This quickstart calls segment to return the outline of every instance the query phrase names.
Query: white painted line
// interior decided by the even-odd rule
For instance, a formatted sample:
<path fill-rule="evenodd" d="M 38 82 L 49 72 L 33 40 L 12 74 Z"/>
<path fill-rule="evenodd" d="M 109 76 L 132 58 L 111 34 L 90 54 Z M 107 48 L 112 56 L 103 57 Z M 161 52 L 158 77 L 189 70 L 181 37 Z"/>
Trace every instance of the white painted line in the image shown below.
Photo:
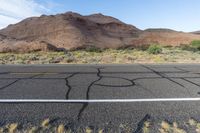
<path fill-rule="evenodd" d="M 163 98 L 159 99 L 92 99 L 88 100 L 76 99 L 67 100 L 55 99 L 0 99 L 0 103 L 127 103 L 144 102 L 174 102 L 191 101 L 200 101 L 200 98 Z"/>

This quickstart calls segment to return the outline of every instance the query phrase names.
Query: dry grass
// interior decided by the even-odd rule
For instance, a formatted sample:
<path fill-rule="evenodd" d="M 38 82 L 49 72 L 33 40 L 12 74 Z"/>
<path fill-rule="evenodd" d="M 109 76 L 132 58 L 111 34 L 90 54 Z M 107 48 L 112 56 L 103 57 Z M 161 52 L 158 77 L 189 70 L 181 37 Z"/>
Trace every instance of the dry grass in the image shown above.
<path fill-rule="evenodd" d="M 90 127 L 86 127 L 85 132 L 86 133 L 92 133 L 93 131 Z"/>
<path fill-rule="evenodd" d="M 133 132 L 130 126 L 126 124 L 121 124 L 119 125 L 120 131 L 120 132 L 131 133 Z"/>
<path fill-rule="evenodd" d="M 65 128 L 63 124 L 60 124 L 57 129 L 57 133 L 65 133 Z"/>
<path fill-rule="evenodd" d="M 104 133 L 104 131 L 105 130 L 101 129 L 97 132 L 100 133 Z"/>
<path fill-rule="evenodd" d="M 38 128 L 36 127 L 30 127 L 32 128 L 28 129 L 28 133 L 36 133 Z"/>
<path fill-rule="evenodd" d="M 189 123 L 190 126 L 196 126 L 197 125 L 197 121 L 193 119 L 189 119 L 188 123 Z"/>
<path fill-rule="evenodd" d="M 150 122 L 146 121 L 145 123 L 144 121 L 144 125 L 142 129 L 143 131 L 143 133 L 150 133 Z"/>
<path fill-rule="evenodd" d="M 188 124 L 192 127 L 196 129 L 196 133 L 200 133 L 200 122 L 197 121 L 193 119 L 189 119 Z"/>
<path fill-rule="evenodd" d="M 41 123 L 41 127 L 46 128 L 49 126 L 50 119 L 46 119 Z"/>
<path fill-rule="evenodd" d="M 83 50 L 71 51 L 67 52 L 69 53 L 59 52 L 43 52 L 27 53 L 23 54 L 11 53 L 0 53 L 0 64 L 53 64 L 51 63 L 67 64 L 71 63 L 76 64 L 105 64 L 116 63 L 114 64 L 123 63 L 200 63 L 200 52 L 195 52 L 191 51 L 183 50 L 180 48 L 167 48 L 163 47 L 162 53 L 154 55 L 155 54 L 149 54 L 148 51 L 144 51 L 135 49 L 126 49 L 120 50 L 108 49 L 104 50 L 101 52 L 97 52 L 93 51 L 93 52 Z"/>
<path fill-rule="evenodd" d="M 18 125 L 17 123 L 13 123 L 8 126 L 8 131 L 9 133 L 13 133 L 16 132 Z"/>
<path fill-rule="evenodd" d="M 153 132 L 160 133 L 186 133 L 186 131 L 192 132 L 195 133 L 200 133 L 200 122 L 197 121 L 193 119 L 191 119 L 187 121 L 189 122 L 181 122 L 181 125 L 180 125 L 176 122 L 174 122 L 170 123 L 166 121 L 158 122 L 152 122 L 151 120 L 151 124 L 149 121 L 144 122 L 142 129 L 140 132 L 143 133 L 155 133 Z M 54 133 L 71 133 L 75 131 L 73 130 L 75 129 L 71 129 L 65 125 L 61 123 L 57 125 L 49 125 L 50 119 L 44 119 L 39 126 L 29 125 L 28 127 L 23 125 L 22 124 L 22 128 L 18 128 L 20 124 L 16 123 L 7 124 L 4 126 L 0 127 L 0 133 L 41 133 L 45 132 Z M 76 129 L 75 130 L 76 132 L 81 133 L 93 133 L 95 132 L 100 133 L 109 132 L 113 132 L 113 130 L 112 128 L 106 129 L 108 128 L 97 128 L 99 127 L 91 128 L 90 126 L 86 126 L 85 128 L 81 126 Z M 131 125 L 127 124 L 121 124 L 118 126 L 118 130 L 119 132 L 128 133 L 133 133 L 137 127 L 136 126 L 134 130 Z M 181 126 L 183 126 L 183 125 L 189 129 L 182 129 Z"/>
<path fill-rule="evenodd" d="M 186 131 L 178 127 L 178 124 L 175 122 L 172 123 L 174 124 L 171 124 L 165 121 L 162 121 L 161 126 L 160 130 L 159 128 L 160 133 L 186 133 Z"/>

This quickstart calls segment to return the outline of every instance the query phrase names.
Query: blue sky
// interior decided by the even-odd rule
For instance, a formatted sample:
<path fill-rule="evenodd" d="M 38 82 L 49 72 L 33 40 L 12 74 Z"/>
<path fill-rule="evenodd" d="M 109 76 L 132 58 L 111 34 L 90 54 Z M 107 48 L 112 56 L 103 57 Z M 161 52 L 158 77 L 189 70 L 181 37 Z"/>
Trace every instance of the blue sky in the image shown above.
<path fill-rule="evenodd" d="M 42 14 L 52 14 L 63 13 L 69 11 L 76 12 L 85 15 L 96 13 L 100 13 L 112 16 L 117 18 L 129 24 L 135 25 L 137 27 L 141 29 L 152 28 L 168 28 L 180 31 L 184 31 L 188 32 L 193 31 L 200 30 L 200 9 L 199 11 L 200 4 L 200 0 L 0 0 L 0 28 L 4 27 L 11 23 L 15 23 L 27 17 L 35 16 L 39 16 Z"/>

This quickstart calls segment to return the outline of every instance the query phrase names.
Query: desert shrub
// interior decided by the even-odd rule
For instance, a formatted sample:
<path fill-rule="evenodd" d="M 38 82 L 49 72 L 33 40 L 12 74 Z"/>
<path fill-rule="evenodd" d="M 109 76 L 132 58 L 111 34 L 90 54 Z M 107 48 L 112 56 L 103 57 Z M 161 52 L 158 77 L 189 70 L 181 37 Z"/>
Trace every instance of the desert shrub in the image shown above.
<path fill-rule="evenodd" d="M 98 48 L 94 46 L 89 46 L 91 47 L 87 47 L 86 46 L 85 51 L 90 52 L 95 52 L 99 53 L 103 51 L 102 50 L 101 48 Z"/>
<path fill-rule="evenodd" d="M 185 45 L 181 45 L 181 49 L 184 50 L 195 52 L 200 51 L 200 40 L 193 40 L 190 44 L 186 45 L 185 43 Z"/>
<path fill-rule="evenodd" d="M 131 45 L 127 45 L 117 48 L 117 50 L 134 50 L 132 49 L 140 50 L 144 51 L 148 49 L 149 45 L 146 44 L 133 46 Z"/>
<path fill-rule="evenodd" d="M 171 45 L 165 45 L 162 47 L 167 48 L 173 48 L 173 46 Z"/>
<path fill-rule="evenodd" d="M 181 48 L 183 50 L 189 51 L 196 52 L 199 50 L 191 45 L 182 45 Z"/>
<path fill-rule="evenodd" d="M 151 45 L 143 44 L 145 45 L 140 45 L 134 47 L 138 50 L 146 51 L 149 47 Z"/>
<path fill-rule="evenodd" d="M 160 54 L 162 51 L 162 47 L 158 45 L 154 44 L 152 45 L 150 45 L 148 49 L 147 48 L 148 53 L 153 54 Z"/>
<path fill-rule="evenodd" d="M 194 40 L 191 42 L 191 46 L 199 50 L 200 50 L 200 40 Z"/>
<path fill-rule="evenodd" d="M 72 50 L 73 51 L 79 50 L 83 50 L 87 52 L 94 52 L 99 53 L 103 52 L 103 49 L 93 46 L 83 46 L 85 47 L 80 47 L 76 49 Z"/>
<path fill-rule="evenodd" d="M 76 59 L 72 56 L 71 56 L 66 59 L 64 60 L 68 63 L 71 63 L 76 61 Z"/>
<path fill-rule="evenodd" d="M 119 50 L 133 50 L 135 48 L 132 46 L 126 45 L 128 46 L 122 46 L 116 49 Z"/>
<path fill-rule="evenodd" d="M 172 50 L 176 48 L 176 46 L 168 45 L 165 45 L 163 46 L 162 47 L 169 50 Z"/>

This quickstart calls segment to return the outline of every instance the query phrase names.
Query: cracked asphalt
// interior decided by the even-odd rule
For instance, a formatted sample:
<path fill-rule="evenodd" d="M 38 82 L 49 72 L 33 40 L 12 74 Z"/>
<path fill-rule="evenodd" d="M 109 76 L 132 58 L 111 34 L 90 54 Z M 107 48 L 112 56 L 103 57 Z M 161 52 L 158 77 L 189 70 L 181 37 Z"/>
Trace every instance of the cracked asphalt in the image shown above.
<path fill-rule="evenodd" d="M 82 99 L 86 100 L 97 99 L 147 99 L 151 98 L 155 99 L 160 98 L 200 98 L 200 65 L 194 64 L 152 65 L 136 64 L 138 65 L 43 65 L 0 65 L 0 99 L 67 99 Z M 200 101 L 188 101 L 180 102 L 176 102 L 157 102 L 115 103 L 0 103 L 0 124 L 4 124 L 8 122 L 35 123 L 46 118 L 51 118 L 55 124 L 61 122 L 61 121 L 72 126 L 89 125 L 93 126 L 113 128 L 117 127 L 121 124 L 129 124 L 136 132 L 141 130 L 141 123 L 148 119 L 151 121 L 162 121 L 162 120 L 182 122 L 190 118 L 194 118 L 200 121 Z"/>

